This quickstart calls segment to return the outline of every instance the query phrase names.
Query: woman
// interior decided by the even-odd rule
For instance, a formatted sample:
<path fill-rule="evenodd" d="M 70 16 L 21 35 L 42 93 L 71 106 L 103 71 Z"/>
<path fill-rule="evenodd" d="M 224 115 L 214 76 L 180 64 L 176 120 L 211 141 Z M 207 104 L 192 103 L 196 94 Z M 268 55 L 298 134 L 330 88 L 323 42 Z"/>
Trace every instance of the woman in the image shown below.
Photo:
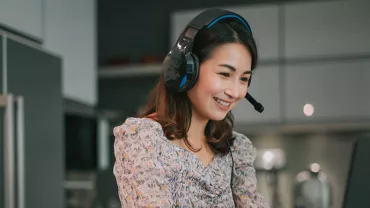
<path fill-rule="evenodd" d="M 243 207 L 264 208 L 268 206 L 264 199 L 256 191 L 256 178 L 253 164 L 256 153 L 255 149 L 249 139 L 245 136 L 232 130 L 233 126 L 233 120 L 231 110 L 246 95 L 251 72 L 256 67 L 257 59 L 257 50 L 255 42 L 251 34 L 240 21 L 229 19 L 224 19 L 197 34 L 194 40 L 192 51 L 198 58 L 200 65 L 200 70 L 197 82 L 191 89 L 185 92 L 173 92 L 166 88 L 163 72 L 153 91 L 143 112 L 136 117 L 130 117 L 121 125 L 114 128 L 116 162 L 114 166 L 114 173 L 117 181 L 119 196 L 123 207 Z"/>

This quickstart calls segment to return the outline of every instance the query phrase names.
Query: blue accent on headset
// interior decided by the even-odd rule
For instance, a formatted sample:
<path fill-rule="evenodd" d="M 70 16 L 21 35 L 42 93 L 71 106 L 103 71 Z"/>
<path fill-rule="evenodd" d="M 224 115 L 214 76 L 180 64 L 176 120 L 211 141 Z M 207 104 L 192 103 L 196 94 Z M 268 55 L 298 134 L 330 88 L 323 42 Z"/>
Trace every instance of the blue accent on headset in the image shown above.
<path fill-rule="evenodd" d="M 219 17 L 211 22 L 208 26 L 208 28 L 212 27 L 215 23 L 222 19 L 227 18 L 236 18 L 238 19 L 245 25 L 249 32 L 251 32 L 251 30 L 247 24 L 246 24 L 244 20 L 243 20 L 239 17 L 235 15 L 225 15 L 220 17 Z"/>
<path fill-rule="evenodd" d="M 180 88 L 183 87 L 186 82 L 187 78 L 187 75 L 185 75 L 182 80 L 180 84 Z"/>

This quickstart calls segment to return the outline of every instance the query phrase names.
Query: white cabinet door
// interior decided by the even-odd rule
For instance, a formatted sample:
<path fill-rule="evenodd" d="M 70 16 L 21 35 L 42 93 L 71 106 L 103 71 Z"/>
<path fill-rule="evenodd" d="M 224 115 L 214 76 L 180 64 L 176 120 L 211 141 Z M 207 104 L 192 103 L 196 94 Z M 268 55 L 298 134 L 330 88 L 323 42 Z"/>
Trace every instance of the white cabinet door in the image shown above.
<path fill-rule="evenodd" d="M 280 117 L 281 107 L 280 88 L 279 67 L 275 65 L 268 65 L 264 66 L 260 66 L 257 70 L 253 77 L 251 85 L 248 91 L 256 100 L 262 104 L 265 108 L 264 112 L 260 113 L 256 111 L 252 105 L 245 99 L 241 100 L 238 104 L 232 111 L 235 118 L 235 125 L 253 124 L 264 123 L 276 123 L 281 121 Z"/>
<path fill-rule="evenodd" d="M 42 5 L 44 0 L 2 0 L 0 3 L 0 24 L 15 31 L 26 35 L 35 39 L 42 40 L 43 36 L 42 32 L 43 30 L 42 26 L 43 20 L 42 21 L 43 15 L 43 9 Z"/>
<path fill-rule="evenodd" d="M 247 20 L 250 25 L 258 46 L 260 58 L 262 60 L 276 60 L 278 57 L 279 36 L 278 25 L 278 5 L 265 5 L 261 6 L 246 6 L 230 7 L 224 8 L 237 13 L 242 16 Z M 171 47 L 175 42 L 178 38 L 185 26 L 197 15 L 204 10 L 192 10 L 186 11 L 176 12 L 172 14 L 171 21 Z"/>
<path fill-rule="evenodd" d="M 330 1 L 320 2 L 298 3 L 288 3 L 283 6 L 284 10 L 285 32 L 285 53 L 287 58 L 304 58 L 307 56 L 333 56 L 353 54 L 370 53 L 370 14 L 369 10 L 370 6 L 370 1 L 352 1 Z"/>
<path fill-rule="evenodd" d="M 287 66 L 285 76 L 284 87 L 286 98 L 284 102 L 284 116 L 286 120 L 291 122 L 308 120 L 323 121 L 349 121 L 353 119 L 358 119 L 365 118 L 370 116 L 370 71 L 370 59 L 366 60 L 361 60 L 328 62 L 301 64 L 292 64 Z M 314 108 L 313 115 L 309 117 L 305 116 L 303 109 L 305 104 L 311 104 Z"/>

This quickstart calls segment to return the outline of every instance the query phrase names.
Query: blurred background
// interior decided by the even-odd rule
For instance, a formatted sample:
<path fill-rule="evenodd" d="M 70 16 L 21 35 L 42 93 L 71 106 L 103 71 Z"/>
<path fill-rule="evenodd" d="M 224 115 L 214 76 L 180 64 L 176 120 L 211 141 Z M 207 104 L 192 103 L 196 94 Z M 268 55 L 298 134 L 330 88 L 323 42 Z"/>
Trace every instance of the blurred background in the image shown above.
<path fill-rule="evenodd" d="M 354 141 L 370 131 L 370 59 L 370 0 L 236 0 L 142 1 L 84 0 L 75 1 L 17 0 L 0 0 L 0 115 L 0 208 L 85 208 L 89 207 L 110 208 L 120 207 L 113 170 L 114 158 L 112 129 L 137 112 L 147 99 L 147 94 L 154 85 L 161 70 L 161 62 L 184 27 L 195 15 L 207 8 L 220 7 L 239 13 L 250 23 L 259 47 L 260 62 L 249 91 L 266 108 L 262 114 L 256 112 L 248 102 L 243 100 L 233 111 L 236 125 L 234 129 L 247 135 L 259 151 L 255 162 L 259 190 L 274 208 L 340 208 L 344 198 Z"/>

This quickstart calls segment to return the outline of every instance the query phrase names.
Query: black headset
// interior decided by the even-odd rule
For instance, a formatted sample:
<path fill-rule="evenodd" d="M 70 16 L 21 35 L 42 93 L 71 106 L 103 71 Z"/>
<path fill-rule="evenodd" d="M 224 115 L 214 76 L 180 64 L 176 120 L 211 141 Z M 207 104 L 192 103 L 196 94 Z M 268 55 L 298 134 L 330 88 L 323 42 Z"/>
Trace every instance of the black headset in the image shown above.
<path fill-rule="evenodd" d="M 184 92 L 189 90 L 194 86 L 198 79 L 199 73 L 199 62 L 197 56 L 191 52 L 194 39 L 198 32 L 205 28 L 209 28 L 211 27 L 220 20 L 228 18 L 237 19 L 244 24 L 246 28 L 252 36 L 252 31 L 248 23 L 244 18 L 237 14 L 223 9 L 210 9 L 204 11 L 192 19 L 185 28 L 172 48 L 163 61 L 163 72 L 165 84 L 168 90 L 175 92 Z M 263 113 L 264 107 L 259 103 L 248 93 L 247 93 L 245 97 L 254 107 L 258 112 Z M 251 83 L 252 76 L 251 76 L 248 83 L 249 86 Z"/>

